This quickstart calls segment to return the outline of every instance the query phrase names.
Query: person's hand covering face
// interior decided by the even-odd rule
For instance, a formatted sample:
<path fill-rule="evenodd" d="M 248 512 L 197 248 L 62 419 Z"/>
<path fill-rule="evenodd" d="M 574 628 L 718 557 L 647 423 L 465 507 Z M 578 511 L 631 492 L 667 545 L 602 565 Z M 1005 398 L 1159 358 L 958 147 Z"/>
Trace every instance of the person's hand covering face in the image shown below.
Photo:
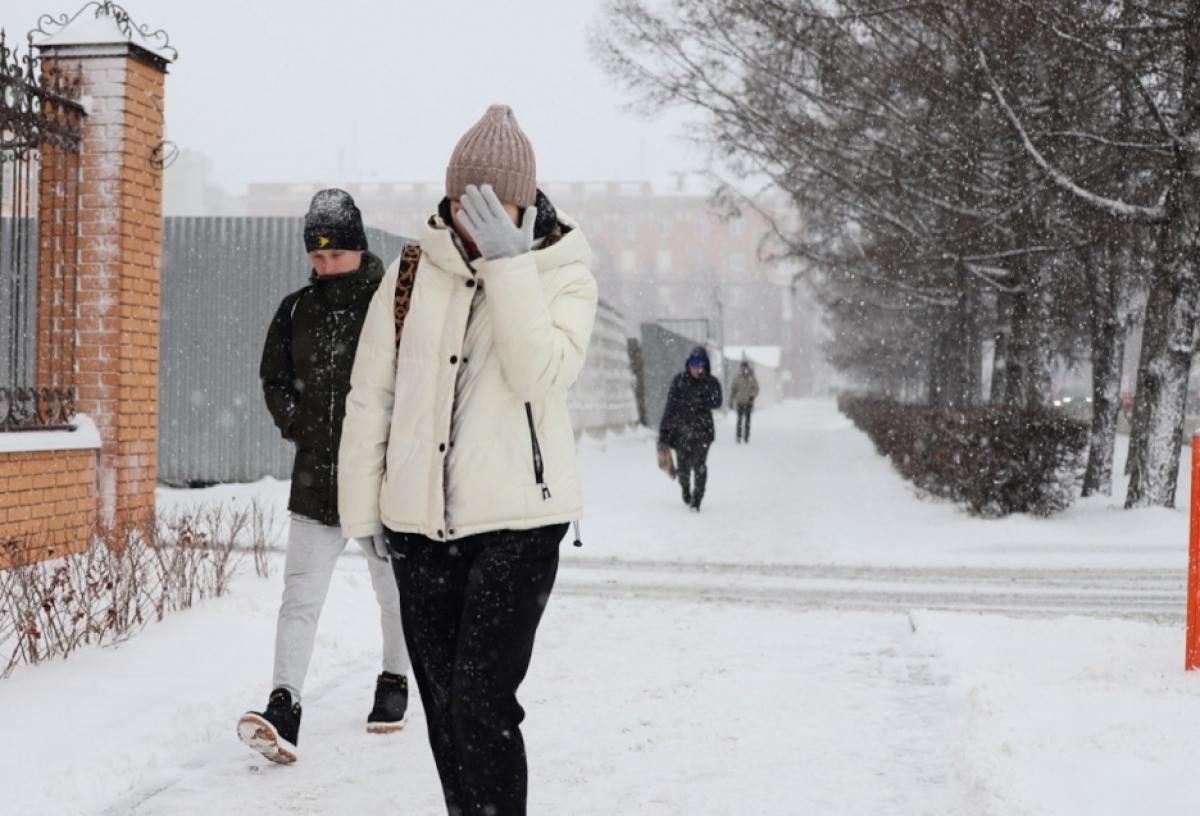
<path fill-rule="evenodd" d="M 514 257 L 527 253 L 532 249 L 536 208 L 530 207 L 525 211 L 522 226 L 517 226 L 514 219 L 496 195 L 490 185 L 485 184 L 481 189 L 471 184 L 466 186 L 457 217 L 484 259 L 489 260 Z"/>

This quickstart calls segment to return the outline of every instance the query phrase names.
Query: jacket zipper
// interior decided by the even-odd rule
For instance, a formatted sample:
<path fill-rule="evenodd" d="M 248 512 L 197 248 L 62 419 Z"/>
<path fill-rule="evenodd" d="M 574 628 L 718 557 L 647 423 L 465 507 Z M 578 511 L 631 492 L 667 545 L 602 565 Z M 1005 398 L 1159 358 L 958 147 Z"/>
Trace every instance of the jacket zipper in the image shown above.
<path fill-rule="evenodd" d="M 536 434 L 532 412 L 531 403 L 525 402 L 526 413 L 531 435 L 533 462 L 536 483 L 542 488 L 543 501 L 549 500 L 551 495 L 544 479 L 544 464 Z M 573 545 L 578 548 L 583 546 L 581 538 L 579 520 L 573 522 L 575 534 Z"/>
<path fill-rule="evenodd" d="M 541 487 L 543 501 L 550 500 L 551 494 L 545 482 L 544 475 L 544 464 L 536 434 L 531 403 L 525 402 L 525 408 L 531 436 L 534 472 L 536 483 Z"/>

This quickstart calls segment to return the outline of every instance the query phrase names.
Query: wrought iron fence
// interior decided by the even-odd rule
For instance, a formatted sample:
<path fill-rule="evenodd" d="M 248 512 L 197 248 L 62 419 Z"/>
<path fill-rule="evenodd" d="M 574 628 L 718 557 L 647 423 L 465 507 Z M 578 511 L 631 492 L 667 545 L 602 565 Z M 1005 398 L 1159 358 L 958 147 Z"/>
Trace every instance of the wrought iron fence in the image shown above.
<path fill-rule="evenodd" d="M 696 337 L 705 338 L 707 334 L 698 334 L 697 330 L 702 329 L 707 333 L 706 321 L 672 321 L 664 320 L 657 323 L 641 323 L 640 351 L 642 358 L 642 393 L 644 413 L 641 420 L 649 427 L 658 428 L 665 407 L 670 384 L 675 375 L 684 370 L 688 353 L 694 346 L 704 342 Z M 687 335 L 666 328 L 659 323 L 668 325 L 690 331 Z"/>
<path fill-rule="evenodd" d="M 73 418 L 75 393 L 75 348 L 79 251 L 80 161 L 83 115 L 79 81 L 43 64 L 32 53 L 32 40 L 24 56 L 7 46 L 4 30 L 0 30 L 0 431 L 63 427 Z"/>

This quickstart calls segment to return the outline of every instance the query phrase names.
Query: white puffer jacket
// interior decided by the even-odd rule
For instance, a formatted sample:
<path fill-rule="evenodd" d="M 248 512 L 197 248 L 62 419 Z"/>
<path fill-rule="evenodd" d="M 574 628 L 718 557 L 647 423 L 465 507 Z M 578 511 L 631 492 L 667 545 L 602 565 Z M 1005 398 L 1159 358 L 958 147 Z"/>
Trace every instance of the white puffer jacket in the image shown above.
<path fill-rule="evenodd" d="M 354 363 L 339 456 L 339 510 L 343 535 L 356 539 L 390 529 L 445 541 L 498 529 L 527 529 L 580 519 L 584 507 L 566 395 L 583 366 L 597 306 L 597 287 L 590 270 L 591 248 L 579 227 L 560 214 L 560 221 L 572 228 L 554 244 L 514 258 L 466 263 L 449 230 L 436 216 L 422 231 L 422 255 L 399 350 L 395 349 L 394 298 L 399 261 L 391 265 L 369 309 Z"/>

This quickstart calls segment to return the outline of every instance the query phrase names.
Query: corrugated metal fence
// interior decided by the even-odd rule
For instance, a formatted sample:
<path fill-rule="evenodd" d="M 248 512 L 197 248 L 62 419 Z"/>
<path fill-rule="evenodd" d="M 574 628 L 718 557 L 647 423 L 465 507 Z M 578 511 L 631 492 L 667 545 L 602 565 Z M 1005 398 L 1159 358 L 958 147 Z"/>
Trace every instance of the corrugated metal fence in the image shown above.
<path fill-rule="evenodd" d="M 258 369 L 267 328 L 282 298 L 306 283 L 312 270 L 303 247 L 303 218 L 252 218 L 180 217 L 164 219 L 158 474 L 161 481 L 173 484 L 254 481 L 265 476 L 289 478 L 293 447 L 281 438 L 264 405 Z M 405 240 L 375 229 L 367 229 L 368 244 L 387 264 L 398 255 Z"/>
<path fill-rule="evenodd" d="M 625 335 L 623 314 L 602 299 L 599 305 L 586 363 L 569 395 L 569 405 L 574 429 L 579 433 L 600 436 L 609 431 L 636 426 L 638 422 L 634 375 L 630 365 L 627 339 Z"/>
<path fill-rule="evenodd" d="M 703 339 L 697 340 L 671 331 L 656 323 L 641 323 L 641 350 L 643 370 L 643 382 L 645 409 L 645 424 L 657 430 L 661 421 L 671 381 L 675 375 L 684 371 L 689 350 L 698 345 L 706 345 Z M 714 367 L 714 374 L 720 375 L 719 369 Z"/>
<path fill-rule="evenodd" d="M 289 478 L 293 452 L 291 444 L 281 438 L 263 403 L 258 367 L 268 324 L 283 297 L 305 284 L 312 269 L 303 250 L 302 218 L 188 218 L 164 218 L 158 474 L 161 482 L 180 484 L 254 481 L 264 477 Z M 587 364 L 569 398 L 577 430 L 593 433 L 637 424 L 637 412 L 621 314 L 603 302 L 598 315 Z M 367 229 L 369 247 L 388 264 L 399 254 L 405 240 L 377 229 Z"/>

